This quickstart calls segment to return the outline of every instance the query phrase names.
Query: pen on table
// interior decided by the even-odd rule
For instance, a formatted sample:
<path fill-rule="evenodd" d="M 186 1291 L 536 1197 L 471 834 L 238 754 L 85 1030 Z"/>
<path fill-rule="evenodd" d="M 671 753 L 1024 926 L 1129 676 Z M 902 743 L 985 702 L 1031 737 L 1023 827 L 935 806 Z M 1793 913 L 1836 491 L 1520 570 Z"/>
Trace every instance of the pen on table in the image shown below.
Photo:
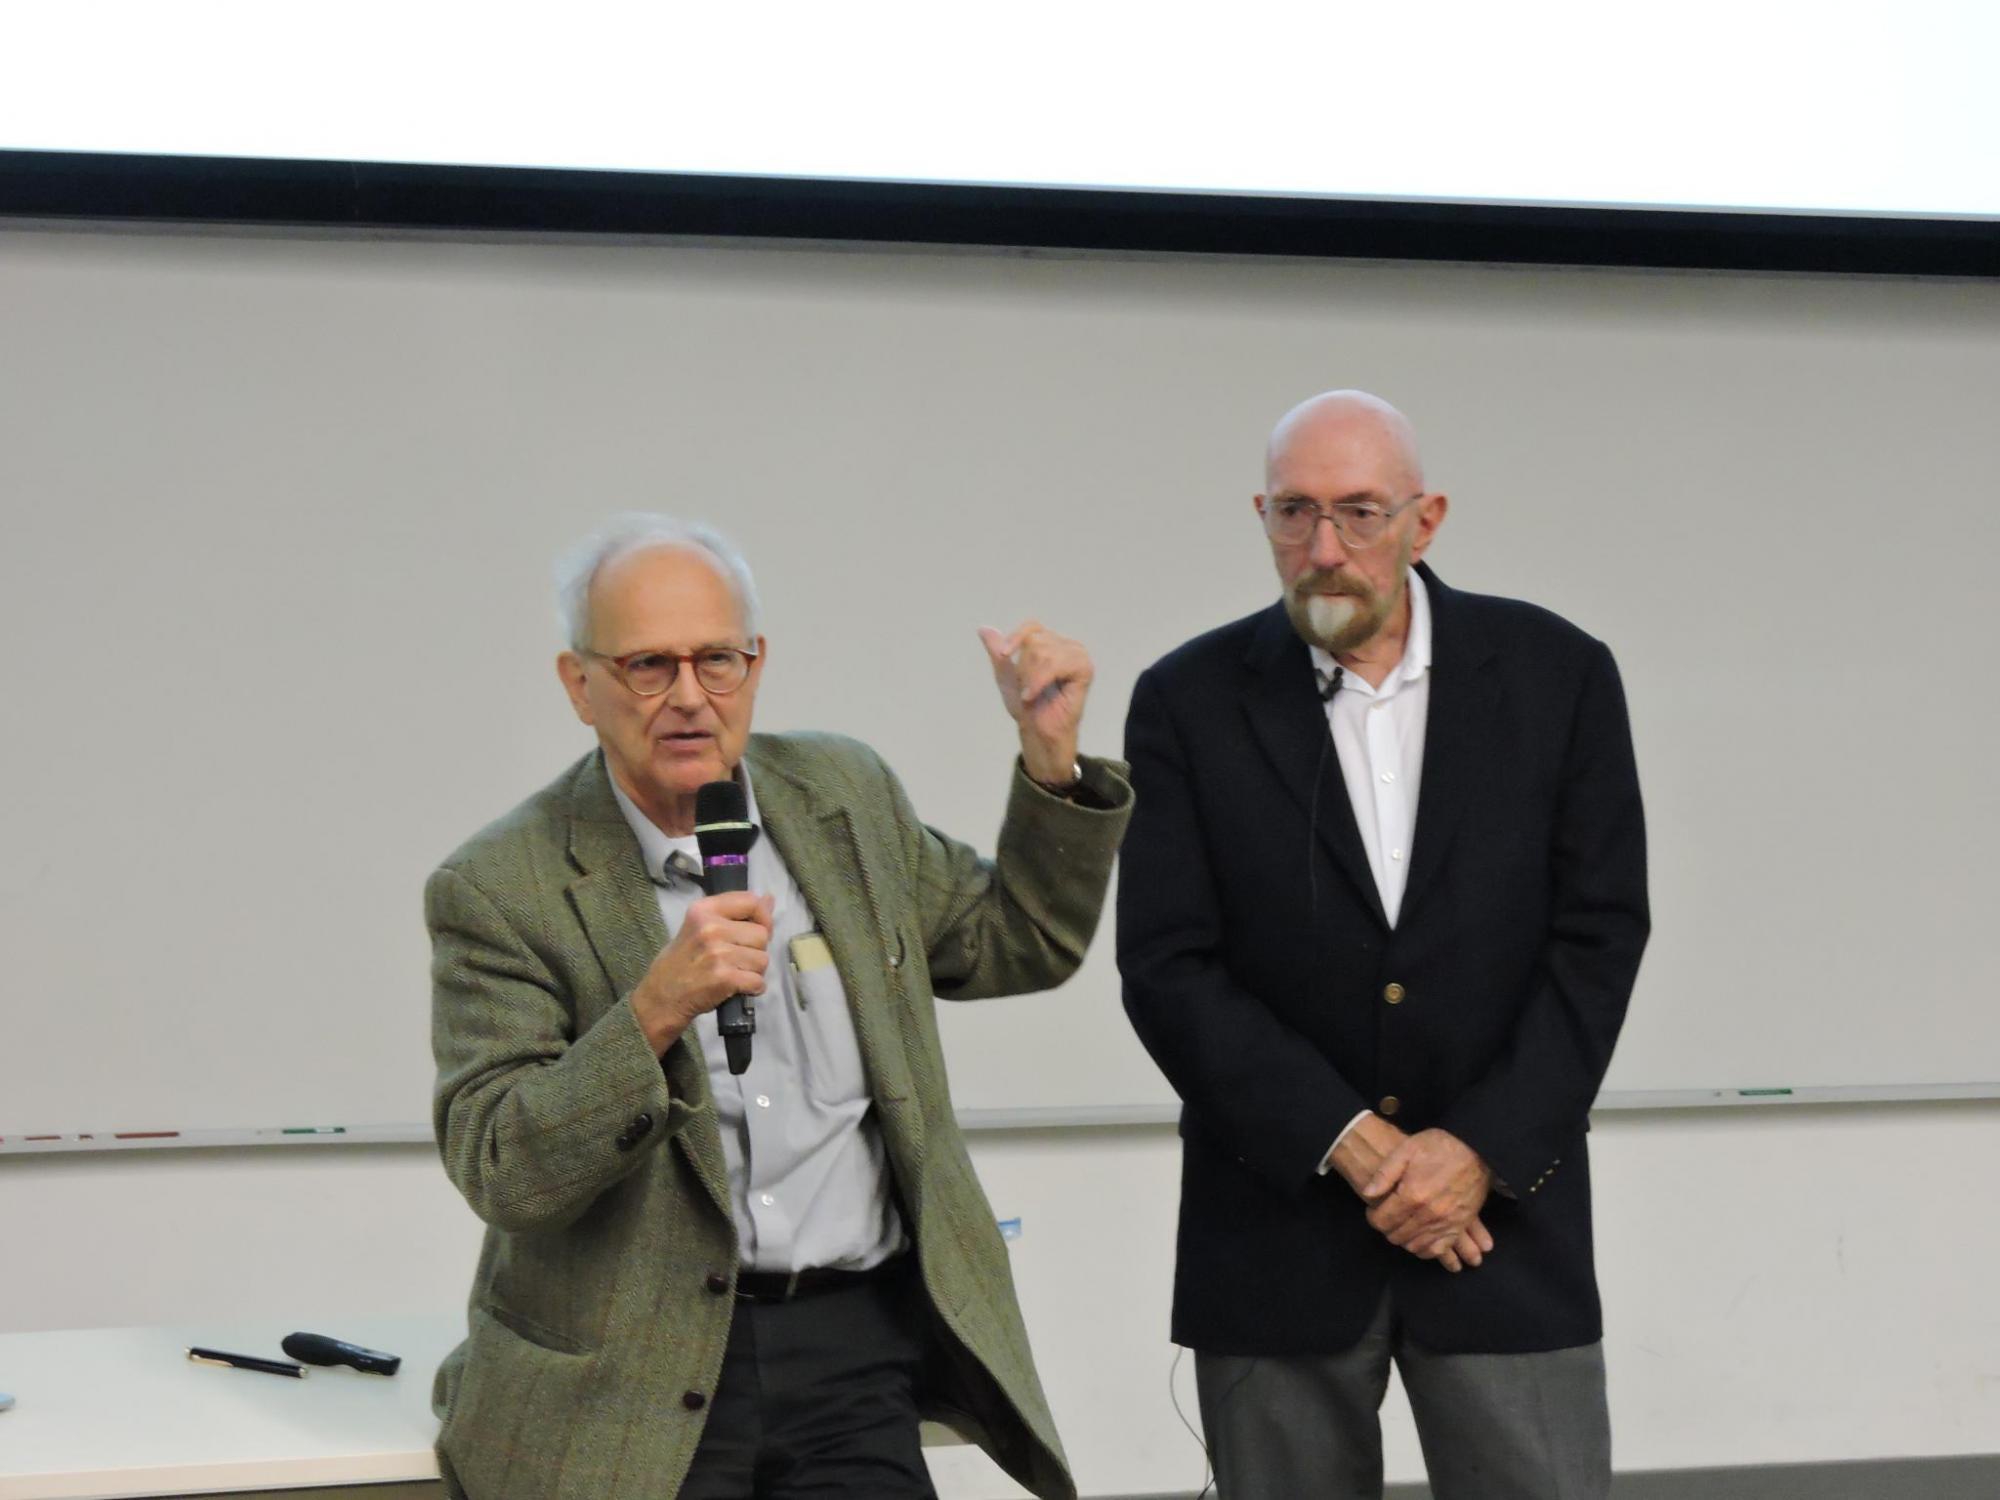
<path fill-rule="evenodd" d="M 230 1368 L 250 1370 L 296 1378 L 304 1378 L 306 1371 L 302 1365 L 287 1361 L 278 1361 L 199 1347 L 192 1347 L 187 1350 L 187 1358 L 193 1362 Z"/>
<path fill-rule="evenodd" d="M 336 1125 L 328 1126 L 308 1126 L 271 1128 L 258 1130 L 257 1134 L 265 1136 L 339 1135 L 347 1133 L 347 1127 Z"/>

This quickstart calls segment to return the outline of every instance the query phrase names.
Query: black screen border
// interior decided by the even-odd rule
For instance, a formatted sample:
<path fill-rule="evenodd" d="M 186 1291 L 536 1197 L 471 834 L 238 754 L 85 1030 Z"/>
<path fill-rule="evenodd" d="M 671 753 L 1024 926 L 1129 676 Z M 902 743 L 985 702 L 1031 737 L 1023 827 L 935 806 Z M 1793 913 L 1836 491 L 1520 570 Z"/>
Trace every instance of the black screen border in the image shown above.
<path fill-rule="evenodd" d="M 1548 265 L 1970 277 L 2000 277 L 2000 220 L 1300 197 L 364 162 L 0 150 L 0 219 L 752 239 Z"/>

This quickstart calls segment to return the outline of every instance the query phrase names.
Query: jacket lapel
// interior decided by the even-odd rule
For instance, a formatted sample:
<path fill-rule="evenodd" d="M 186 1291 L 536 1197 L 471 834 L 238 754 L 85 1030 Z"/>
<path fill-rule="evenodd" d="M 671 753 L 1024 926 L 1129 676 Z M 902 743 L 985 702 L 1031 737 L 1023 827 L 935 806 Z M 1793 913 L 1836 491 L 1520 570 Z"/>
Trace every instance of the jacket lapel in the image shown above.
<path fill-rule="evenodd" d="M 1493 654 L 1486 644 L 1471 637 L 1462 618 L 1463 604 L 1426 566 L 1420 566 L 1428 592 L 1432 618 L 1432 664 L 1416 824 L 1412 838 L 1411 864 L 1398 924 L 1406 923 L 1442 867 L 1477 781 L 1483 748 L 1490 748 L 1493 722 L 1499 694 L 1497 674 L 1485 669 Z"/>
<path fill-rule="evenodd" d="M 1252 731 L 1278 776 L 1378 924 L 1387 925 L 1376 885 L 1362 844 L 1306 646 L 1298 638 L 1280 604 L 1274 604 L 1258 621 L 1245 661 L 1247 669 L 1241 700 Z"/>
<path fill-rule="evenodd" d="M 644 868 L 634 836 L 614 798 L 601 753 L 580 766 L 572 792 L 569 854 L 579 873 L 566 889 L 573 908 L 617 996 L 627 996 L 636 988 L 667 939 L 652 884 Z M 692 1030 L 671 1047 L 661 1062 L 673 1097 L 690 1105 L 692 1114 L 674 1139 L 725 1216 L 734 1219 L 721 1140 L 709 1091 L 706 1065 Z"/>
<path fill-rule="evenodd" d="M 780 764 L 761 736 L 754 736 L 747 753 L 764 833 L 774 841 L 831 951 L 845 992 L 877 1109 L 915 1162 L 921 1155 L 920 1111 L 915 1105 L 904 1007 L 890 1003 L 888 974 L 905 961 L 901 936 L 884 917 L 881 886 L 855 830 L 853 812 L 823 792 L 793 764 Z"/>

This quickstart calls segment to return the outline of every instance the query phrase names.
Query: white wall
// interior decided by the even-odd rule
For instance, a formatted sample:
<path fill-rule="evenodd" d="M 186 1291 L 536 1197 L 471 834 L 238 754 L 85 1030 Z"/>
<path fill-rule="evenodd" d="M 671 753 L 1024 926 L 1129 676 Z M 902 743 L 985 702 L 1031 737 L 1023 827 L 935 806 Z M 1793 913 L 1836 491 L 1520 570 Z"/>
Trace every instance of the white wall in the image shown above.
<path fill-rule="evenodd" d="M 1624 1470 L 2000 1451 L 2000 1309 L 1990 1266 L 2000 1227 L 1991 1163 L 2000 1155 L 2000 1107 L 1982 1103 L 1600 1115 L 1593 1137 L 1617 1463 Z M 344 1315 L 456 1310 L 469 1277 L 478 1229 L 423 1148 L 299 1147 L 235 1151 L 57 1155 L 0 1159 L 0 1330 L 269 1317 L 337 1329 Z M 1024 1219 L 1013 1259 L 1045 1380 L 1086 1495 L 1192 1492 L 1203 1478 L 1200 1455 L 1169 1404 L 1167 1322 L 1178 1155 L 1171 1128 L 993 1133 L 974 1138 L 974 1157 L 1000 1216 Z M 1018 1493 L 973 1451 L 933 1455 L 945 1500 L 984 1500 Z M 1391 1479 L 1419 1478 L 1421 1460 L 1398 1396 L 1387 1417 Z M 1182 1361 L 1181 1404 L 1194 1417 L 1191 1362 Z M 32 1373 L 4 1370 L 0 1384 L 19 1392 Z"/>

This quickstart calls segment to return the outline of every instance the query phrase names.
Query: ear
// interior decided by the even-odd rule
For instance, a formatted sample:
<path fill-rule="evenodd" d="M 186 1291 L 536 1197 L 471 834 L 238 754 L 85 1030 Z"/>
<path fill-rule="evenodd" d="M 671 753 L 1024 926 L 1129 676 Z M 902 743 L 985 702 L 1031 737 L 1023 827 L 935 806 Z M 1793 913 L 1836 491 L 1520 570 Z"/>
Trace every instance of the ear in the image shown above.
<path fill-rule="evenodd" d="M 558 675 L 577 717 L 583 724 L 594 727 L 594 714 L 589 701 L 587 680 L 584 659 L 575 651 L 564 651 L 555 659 Z"/>
<path fill-rule="evenodd" d="M 1417 525 L 1410 555 L 1413 562 L 1422 558 L 1445 519 L 1449 506 L 1448 497 L 1442 493 L 1426 494 L 1417 507 Z"/>
<path fill-rule="evenodd" d="M 1260 492 L 1252 496 L 1253 508 L 1258 517 L 1262 519 L 1266 508 L 1267 498 L 1265 494 Z"/>
<path fill-rule="evenodd" d="M 768 656 L 768 645 L 767 638 L 761 635 L 754 639 L 756 654 L 750 663 L 747 684 L 754 692 L 761 679 L 761 674 Z"/>

